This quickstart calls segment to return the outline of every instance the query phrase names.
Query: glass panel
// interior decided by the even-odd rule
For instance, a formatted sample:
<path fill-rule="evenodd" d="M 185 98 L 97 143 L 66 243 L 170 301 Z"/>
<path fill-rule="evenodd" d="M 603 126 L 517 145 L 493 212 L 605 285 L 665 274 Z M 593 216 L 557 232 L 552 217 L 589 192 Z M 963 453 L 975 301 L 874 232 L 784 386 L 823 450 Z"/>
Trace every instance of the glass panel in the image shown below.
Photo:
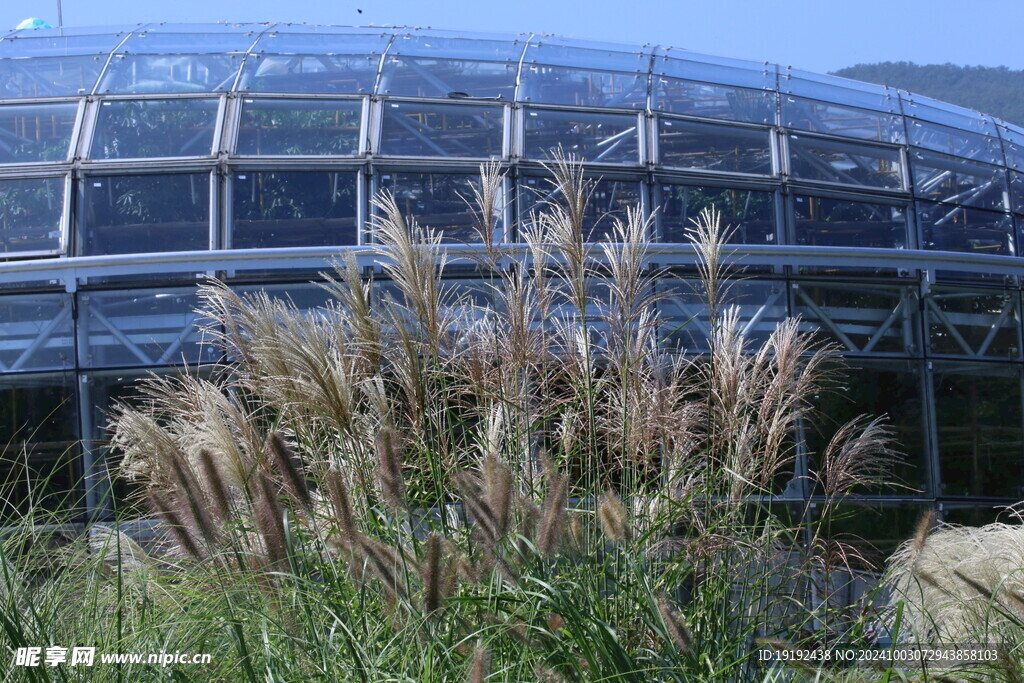
<path fill-rule="evenodd" d="M 383 106 L 380 153 L 386 155 L 496 158 L 502 156 L 504 108 L 454 105 L 434 105 L 415 103 L 385 102 Z"/>
<path fill-rule="evenodd" d="M 647 101 L 648 79 L 650 55 L 641 49 L 631 52 L 625 52 L 622 45 L 609 45 L 545 37 L 530 43 L 525 52 L 518 97 L 522 101 L 572 105 L 645 108 Z"/>
<path fill-rule="evenodd" d="M 291 100 L 261 100 L 245 99 L 242 106 L 236 152 L 240 155 L 322 155 L 353 156 L 358 154 L 362 103 L 358 101 Z"/>
<path fill-rule="evenodd" d="M 700 117 L 760 123 L 774 123 L 776 95 L 773 91 L 759 90 L 698 82 L 655 75 L 652 84 L 652 109 Z"/>
<path fill-rule="evenodd" d="M 658 292 L 666 297 L 659 303 L 659 311 L 664 321 L 662 342 L 677 350 L 689 352 L 704 352 L 710 350 L 711 322 L 705 296 L 700 281 L 669 278 L 660 278 L 656 285 Z M 780 322 L 787 317 L 787 305 L 784 282 L 730 281 L 725 297 L 725 306 L 738 306 L 740 327 L 749 341 L 752 349 L 764 344 Z"/>
<path fill-rule="evenodd" d="M 592 192 L 585 210 L 583 230 L 585 240 L 589 242 L 603 239 L 611 228 L 614 218 L 625 220 L 627 209 L 641 205 L 642 187 L 640 182 L 620 180 L 601 179 L 591 181 Z M 532 213 L 543 211 L 547 202 L 561 202 L 565 199 L 556 191 L 550 179 L 539 177 L 524 177 L 521 181 L 518 195 L 520 220 L 529 220 Z"/>
<path fill-rule="evenodd" d="M 834 384 L 818 394 L 813 402 L 816 410 L 814 418 L 806 422 L 805 439 L 812 454 L 822 453 L 838 429 L 850 420 L 861 415 L 876 417 L 885 416 L 895 433 L 895 445 L 905 456 L 894 469 L 894 474 L 904 485 L 912 489 L 889 487 L 885 489 L 860 490 L 859 493 L 885 494 L 906 496 L 919 495 L 928 491 L 928 472 L 925 456 L 925 428 L 923 414 L 921 362 L 912 360 L 887 360 L 845 359 L 838 370 Z M 812 455 L 810 467 L 814 469 L 819 458 Z"/>
<path fill-rule="evenodd" d="M 925 503 L 862 501 L 847 499 L 838 504 L 826 524 L 828 537 L 849 545 L 842 562 L 849 564 L 859 577 L 854 586 L 848 587 L 832 584 L 829 594 L 837 603 L 843 594 L 856 589 L 856 583 L 861 583 L 863 594 L 856 604 L 865 604 L 874 593 L 880 573 L 884 571 L 886 561 L 899 546 L 914 535 L 917 523 L 931 504 Z M 850 575 L 836 566 L 824 575 L 831 581 L 840 583 L 847 581 Z"/>
<path fill-rule="evenodd" d="M 992 136 L 997 135 L 995 126 L 991 119 L 975 111 L 949 103 L 912 93 L 901 92 L 903 111 L 907 117 L 928 122 L 939 124 L 961 130 Z"/>
<path fill-rule="evenodd" d="M 194 311 L 198 305 L 196 289 L 119 291 L 115 292 L 83 292 L 79 294 L 79 361 L 84 367 L 182 364 L 218 360 L 218 352 L 212 345 L 200 346 L 201 335 L 197 325 L 201 316 Z"/>
<path fill-rule="evenodd" d="M 392 39 L 392 34 L 378 29 L 311 27 L 292 25 L 285 31 L 271 31 L 261 36 L 243 66 L 239 87 L 241 91 L 296 93 L 369 93 L 373 91 L 382 54 Z"/>
<path fill-rule="evenodd" d="M 357 174 L 330 172 L 249 172 L 234 174 L 232 190 L 233 223 L 231 240 L 233 248 L 256 248 L 349 245 L 357 243 Z"/>
<path fill-rule="evenodd" d="M 519 40 L 466 38 L 456 34 L 422 34 L 418 33 L 397 35 L 383 64 L 379 93 L 404 96 L 435 97 L 447 97 L 455 94 L 509 100 L 513 99 L 516 77 L 523 46 Z"/>
<path fill-rule="evenodd" d="M 826 74 L 819 74 L 787 68 L 784 74 L 780 73 L 779 88 L 784 95 L 783 102 L 791 95 L 860 108 L 870 109 L 882 112 L 899 112 L 898 92 L 887 87 Z"/>
<path fill-rule="evenodd" d="M 822 337 L 827 338 L 841 348 L 844 353 L 860 353 L 919 354 L 921 349 L 918 299 L 914 289 L 903 287 L 888 287 L 871 285 L 810 283 L 794 283 L 792 287 L 794 314 L 799 314 L 808 327 L 817 329 Z"/>
<path fill-rule="evenodd" d="M 790 134 L 788 139 L 789 145 L 791 172 L 794 177 L 862 186 L 902 189 L 903 184 L 899 150 L 833 140 L 808 137 Z"/>
<path fill-rule="evenodd" d="M 39 104 L 24 106 L 0 106 L 0 164 L 53 161 L 58 162 L 67 160 L 69 156 L 69 147 L 78 109 L 78 103 L 62 103 L 58 104 Z"/>
<path fill-rule="evenodd" d="M 751 173 L 769 175 L 773 173 L 769 131 L 739 128 L 660 118 L 658 125 L 658 154 L 660 163 L 666 166 L 699 169 L 711 171 Z"/>
<path fill-rule="evenodd" d="M 264 292 L 271 298 L 289 302 L 299 310 L 305 312 L 313 312 L 317 309 L 326 307 L 336 300 L 327 290 L 315 283 L 303 282 L 304 283 L 269 285 L 245 285 L 233 287 L 234 291 L 244 297 Z"/>
<path fill-rule="evenodd" d="M 525 158 L 548 159 L 560 148 L 582 161 L 606 163 L 640 163 L 636 116 L 541 110 L 528 110 L 525 115 L 524 154 Z"/>
<path fill-rule="evenodd" d="M 442 241 L 448 243 L 480 243 L 480 236 L 476 233 L 477 219 L 468 201 L 473 197 L 473 188 L 479 184 L 479 175 L 462 173 L 385 172 L 379 176 L 379 187 L 392 193 L 398 206 L 404 215 L 414 217 L 423 228 L 431 228 L 442 233 Z M 505 202 L 498 200 L 497 205 L 502 206 Z"/>
<path fill-rule="evenodd" d="M 925 308 L 928 318 L 929 349 L 935 354 L 1014 359 L 1020 359 L 1019 328 L 1020 324 L 1019 297 L 1017 293 L 982 290 L 969 290 L 934 287 L 925 300 Z"/>
<path fill-rule="evenodd" d="M 0 341 L 0 372 L 10 372 L 24 370 L 64 369 L 74 367 L 72 303 L 68 294 L 46 294 L 18 295 L 0 297 L 0 327 L 3 331 Z"/>
<path fill-rule="evenodd" d="M 988 163 L 1003 164 L 1003 155 L 998 138 L 907 118 L 907 127 L 910 144 L 920 147 L 969 159 L 973 159 Z"/>
<path fill-rule="evenodd" d="M 62 217 L 64 205 L 65 179 L 61 177 L 26 179 L 0 180 L 0 255 L 16 255 L 20 253 L 52 252 L 61 250 L 62 244 Z"/>
<path fill-rule="evenodd" d="M 78 455 L 78 420 L 75 402 L 75 376 L 71 373 L 64 374 L 0 376 L 0 519 L 12 514 L 26 514 L 31 506 L 38 511 L 51 511 L 80 507 Z"/>
<path fill-rule="evenodd" d="M 903 118 L 897 114 L 879 112 L 791 96 L 783 96 L 782 101 L 782 121 L 784 126 L 814 132 L 899 144 L 905 141 Z"/>
<path fill-rule="evenodd" d="M 213 139 L 218 109 L 218 100 L 212 99 L 129 100 L 102 101 L 89 156 L 93 159 L 109 159 L 208 156 L 212 153 Z"/>
<path fill-rule="evenodd" d="M 6 38 L 0 42 L 0 98 L 19 98 L 61 96 L 91 93 L 110 52 L 123 38 L 124 34 L 62 36 L 58 35 L 41 35 L 36 31 Z"/>
<path fill-rule="evenodd" d="M 1011 211 L 1018 214 L 1024 214 L 1024 173 L 1013 171 L 1009 171 L 1009 195 Z"/>
<path fill-rule="evenodd" d="M 754 89 L 776 89 L 776 73 L 774 65 L 695 53 L 681 48 L 656 48 L 653 71 L 655 75 Z"/>
<path fill-rule="evenodd" d="M 936 201 L 952 203 L 979 208 L 999 210 L 1005 209 L 1004 196 L 1006 192 L 1006 182 L 1003 168 L 968 161 L 945 155 L 915 151 L 913 157 L 915 195 Z"/>
<path fill-rule="evenodd" d="M 660 241 L 671 243 L 690 243 L 686 233 L 693 225 L 693 220 L 706 208 L 713 208 L 721 214 L 722 225 L 728 226 L 728 242 L 742 244 L 763 244 L 775 242 L 776 231 L 774 197 L 772 192 L 714 187 L 689 186 L 674 184 L 660 184 L 658 188 L 658 217 L 661 233 Z"/>
<path fill-rule="evenodd" d="M 128 176 L 93 176 L 82 179 L 83 197 L 80 223 L 83 254 L 88 255 L 204 250 L 209 248 L 209 232 L 210 176 L 206 174 L 156 174 Z"/>
<path fill-rule="evenodd" d="M 946 251 L 973 252 L 1013 255 L 1013 221 L 1008 215 L 986 211 L 935 204 L 928 202 L 917 202 L 917 210 L 922 226 L 923 248 Z"/>
<path fill-rule="evenodd" d="M 1019 500 L 1024 494 L 1024 460 L 1020 456 L 1024 433 L 1021 420 L 1020 368 L 1003 364 L 948 365 L 936 363 L 934 373 L 934 395 L 942 494 L 948 496 L 1005 497 Z"/>
<path fill-rule="evenodd" d="M 906 244 L 906 212 L 904 206 L 807 196 L 794 196 L 795 232 L 796 243 L 809 245 L 904 248 Z"/>
<path fill-rule="evenodd" d="M 999 127 L 1000 135 L 1002 139 L 1006 165 L 1011 168 L 1024 172 L 1024 129 L 1002 121 Z"/>

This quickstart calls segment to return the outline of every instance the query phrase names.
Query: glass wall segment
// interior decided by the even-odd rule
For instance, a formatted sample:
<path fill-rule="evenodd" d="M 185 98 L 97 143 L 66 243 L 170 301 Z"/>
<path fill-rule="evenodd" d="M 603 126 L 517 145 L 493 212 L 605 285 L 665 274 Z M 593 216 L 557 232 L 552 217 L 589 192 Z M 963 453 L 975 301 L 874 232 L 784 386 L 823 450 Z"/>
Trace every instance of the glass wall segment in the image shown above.
<path fill-rule="evenodd" d="M 384 102 L 382 108 L 380 155 L 481 158 L 500 158 L 503 154 L 503 107 L 488 106 L 443 105 L 403 102 Z"/>
<path fill-rule="evenodd" d="M 292 25 L 264 33 L 247 56 L 239 78 L 238 90 L 254 92 L 360 94 L 373 92 L 382 54 L 392 40 L 392 33 L 376 29 L 339 28 Z"/>
<path fill-rule="evenodd" d="M 79 361 L 82 367 L 151 366 L 171 364 L 190 364 L 217 359 L 214 347 L 210 345 L 200 347 L 201 335 L 199 328 L 198 299 L 195 287 L 186 289 L 136 290 L 108 292 L 91 291 L 79 293 L 79 321 L 78 325 Z"/>
<path fill-rule="evenodd" d="M 900 107 L 897 92 L 885 86 L 853 80 L 826 74 L 820 74 L 794 69 L 787 67 L 779 76 L 779 89 L 784 99 L 793 96 L 827 102 L 880 112 L 899 113 Z"/>
<path fill-rule="evenodd" d="M 1018 291 L 975 290 L 960 288 L 933 287 L 925 299 L 925 312 L 928 323 L 929 350 L 934 355 L 947 355 L 1014 360 L 1021 360 L 1020 324 L 1020 302 Z"/>
<path fill-rule="evenodd" d="M 917 212 L 922 231 L 922 247 L 927 249 L 1012 255 L 1014 251 L 1014 238 L 1013 221 L 1009 215 L 982 210 L 923 202 L 917 202 Z"/>
<path fill-rule="evenodd" d="M 921 351 L 919 305 L 916 288 L 867 284 L 815 282 L 792 283 L 793 311 L 810 327 L 817 328 L 819 335 L 835 343 L 844 353 L 868 354 L 918 355 Z"/>
<path fill-rule="evenodd" d="M 74 367 L 74 353 L 72 303 L 69 295 L 62 293 L 41 293 L 29 295 L 0 296 L 0 329 L 3 333 L 0 337 L 0 373 L 33 370 L 69 369 Z"/>
<path fill-rule="evenodd" d="M 58 374 L 0 375 L 0 443 L 6 447 L 0 460 L 0 518 L 26 514 L 32 508 L 38 512 L 74 509 L 80 508 L 80 492 L 76 490 L 80 475 L 78 459 L 78 418 L 75 400 L 75 376 L 72 372 Z"/>
<path fill-rule="evenodd" d="M 0 41 L 0 98 L 24 98 L 81 95 L 91 93 L 110 53 L 124 38 L 124 33 L 113 33 L 102 35 L 77 35 L 61 36 L 55 31 L 34 31 L 27 34 L 7 37 Z"/>
<path fill-rule="evenodd" d="M 625 221 L 627 209 L 641 205 L 642 187 L 641 182 L 609 179 L 592 180 L 592 193 L 583 218 L 583 239 L 589 242 L 602 240 L 612 228 L 615 217 Z M 526 176 L 521 179 L 518 194 L 520 221 L 530 222 L 532 214 L 543 211 L 548 202 L 564 202 L 564 198 L 556 189 L 549 178 Z"/>
<path fill-rule="evenodd" d="M 640 48 L 633 52 L 624 52 L 621 45 L 612 46 L 548 37 L 532 40 L 526 49 L 523 60 L 518 97 L 519 101 L 553 104 L 631 108 L 644 108 L 647 104 L 648 78 L 650 53 Z"/>
<path fill-rule="evenodd" d="M 232 213 L 231 248 L 267 248 L 313 246 L 352 245 L 357 243 L 358 174 L 354 172 L 309 172 L 264 171 L 235 173 L 232 177 Z"/>
<path fill-rule="evenodd" d="M 674 349 L 691 353 L 707 352 L 710 348 L 712 323 L 703 288 L 698 280 L 667 277 L 659 279 L 656 286 L 658 293 L 664 297 L 659 303 L 659 310 L 663 318 L 662 343 Z M 724 306 L 738 306 L 739 325 L 753 348 L 767 341 L 777 324 L 788 316 L 785 283 L 780 281 L 737 280 L 730 283 L 730 287 L 725 295 Z"/>
<path fill-rule="evenodd" d="M 659 117 L 658 126 L 658 160 L 663 166 L 711 171 L 769 175 L 773 174 L 770 135 L 769 131 L 760 129 L 732 127 Z"/>
<path fill-rule="evenodd" d="M 406 171 L 386 171 L 379 175 L 379 189 L 390 191 L 403 215 L 414 217 L 420 226 L 440 232 L 444 243 L 480 243 L 480 237 L 476 229 L 477 219 L 470 204 L 473 196 L 473 188 L 479 186 L 479 175 L 466 173 L 423 172 Z"/>
<path fill-rule="evenodd" d="M 908 128 L 911 119 L 938 124 L 951 128 L 972 132 L 988 136 L 997 136 L 997 131 L 994 123 L 990 118 L 970 109 L 917 94 L 904 92 L 901 97 L 904 114 L 908 117 Z"/>
<path fill-rule="evenodd" d="M 651 84 L 651 109 L 699 117 L 774 124 L 777 97 L 775 67 L 738 60 L 695 54 L 682 49 L 657 48 L 653 62 L 653 74 Z"/>
<path fill-rule="evenodd" d="M 907 126 L 910 144 L 919 147 L 968 159 L 972 159 L 987 163 L 1003 164 L 1003 157 L 999 141 L 995 136 L 989 136 L 909 118 L 907 118 Z"/>
<path fill-rule="evenodd" d="M 625 163 L 636 164 L 640 162 L 639 151 L 638 118 L 634 115 L 601 114 L 589 112 L 569 112 L 546 110 L 526 110 L 524 118 L 524 157 L 542 160 L 552 159 L 559 149 L 579 160 L 595 163 Z"/>
<path fill-rule="evenodd" d="M 64 177 L 52 178 L 10 179 L 0 180 L 0 257 L 59 252 L 63 246 L 62 222 L 66 181 Z"/>
<path fill-rule="evenodd" d="M 236 148 L 237 155 L 271 156 L 314 155 L 355 156 L 359 150 L 362 102 L 354 100 L 337 101 L 313 100 L 245 99 L 242 104 Z"/>
<path fill-rule="evenodd" d="M 689 243 L 688 231 L 694 227 L 694 221 L 703 210 L 712 208 L 720 213 L 722 225 L 727 226 L 727 243 L 746 244 L 769 244 L 776 241 L 775 208 L 774 192 L 758 190 L 686 185 L 669 183 L 661 183 L 656 186 L 659 232 L 658 241 L 670 243 Z"/>
<path fill-rule="evenodd" d="M 913 155 L 914 187 L 916 196 L 934 201 L 992 210 L 1006 210 L 1005 197 L 1007 192 L 1005 171 L 999 167 L 960 159 L 946 155 L 915 151 Z"/>
<path fill-rule="evenodd" d="M 1019 215 L 1024 215 L 1024 173 L 1013 171 L 1008 171 L 1009 181 L 1009 188 L 1010 210 Z"/>
<path fill-rule="evenodd" d="M 793 199 L 795 226 L 795 244 L 810 245 L 892 248 L 904 248 L 907 243 L 906 206 L 802 195 L 796 195 Z"/>
<path fill-rule="evenodd" d="M 1024 495 L 1024 460 L 1020 456 L 1024 433 L 1021 422 L 1021 379 L 1019 366 L 994 363 L 959 364 L 935 363 L 933 376 L 935 408 L 942 496 L 1000 497 L 1018 500 Z"/>
<path fill-rule="evenodd" d="M 861 142 L 853 143 L 830 139 L 790 134 L 788 140 L 790 159 L 790 171 L 793 177 L 812 180 L 890 189 L 902 189 L 904 184 L 899 149 L 869 146 Z"/>
<path fill-rule="evenodd" d="M 203 250 L 209 248 L 210 219 L 210 175 L 203 173 L 105 176 L 90 176 L 83 179 L 79 226 L 83 255 L 90 255 Z"/>
<path fill-rule="evenodd" d="M 881 112 L 839 105 L 832 102 L 817 101 L 788 95 L 782 97 L 782 122 L 784 126 L 805 131 L 889 143 L 900 144 L 905 142 L 903 118 L 897 114 Z"/>
<path fill-rule="evenodd" d="M 427 33 L 414 32 L 396 35 L 383 62 L 378 93 L 385 95 L 419 97 L 483 98 L 509 101 L 513 99 L 519 62 L 523 49 L 523 42 L 506 38 L 468 37 L 453 33 L 445 34 L 437 32 Z"/>
<path fill-rule="evenodd" d="M 172 157 L 193 157 L 210 156 L 213 151 L 213 141 L 217 120 L 219 101 L 215 99 L 179 99 L 149 100 L 105 100 L 100 105 L 90 152 L 90 159 L 122 159 Z"/>
<path fill-rule="evenodd" d="M 78 110 L 78 103 L 42 104 L 6 106 L 0 107 L 0 164 L 13 164 L 43 162 L 61 162 L 69 159 L 69 148 Z"/>

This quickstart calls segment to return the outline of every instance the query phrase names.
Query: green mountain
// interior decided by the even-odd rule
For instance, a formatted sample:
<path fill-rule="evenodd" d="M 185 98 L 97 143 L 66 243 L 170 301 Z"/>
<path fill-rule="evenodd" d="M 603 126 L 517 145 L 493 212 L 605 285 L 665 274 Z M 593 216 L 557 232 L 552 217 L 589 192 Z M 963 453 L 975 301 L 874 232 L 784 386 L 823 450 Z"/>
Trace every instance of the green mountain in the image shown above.
<path fill-rule="evenodd" d="M 860 64 L 832 72 L 838 76 L 900 88 L 993 115 L 1019 125 L 1024 125 L 1024 70 L 1012 70 L 1006 67 L 958 66 L 953 64 L 933 65 L 918 65 L 911 62 L 884 62 L 872 64 Z"/>

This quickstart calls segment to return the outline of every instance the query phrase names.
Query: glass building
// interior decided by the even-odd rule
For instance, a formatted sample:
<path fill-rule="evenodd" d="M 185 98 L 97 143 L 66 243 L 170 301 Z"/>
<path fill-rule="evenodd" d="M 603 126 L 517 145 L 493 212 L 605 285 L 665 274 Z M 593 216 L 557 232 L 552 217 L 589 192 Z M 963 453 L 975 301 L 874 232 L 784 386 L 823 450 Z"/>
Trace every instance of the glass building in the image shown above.
<path fill-rule="evenodd" d="M 197 332 L 195 280 L 212 273 L 245 290 L 264 287 L 314 307 L 324 298 L 308 281 L 344 248 L 373 264 L 365 249 L 374 193 L 386 187 L 421 223 L 441 230 L 453 253 L 471 249 L 473 215 L 463 201 L 484 161 L 496 161 L 506 172 L 501 239 L 516 245 L 518 228 L 551 192 L 543 163 L 558 146 L 582 159 L 596 183 L 588 239 L 600 241 L 607 218 L 637 204 L 654 217 L 657 266 L 667 269 L 662 315 L 688 324 L 666 340 L 694 352 L 705 348 L 706 318 L 687 285 L 695 256 L 684 235 L 690 219 L 709 204 L 721 210 L 748 275 L 732 290 L 748 332 L 757 340 L 788 314 L 840 345 L 852 369 L 847 390 L 820 399 L 836 424 L 859 413 L 890 414 L 908 458 L 902 490 L 866 497 L 882 513 L 879 536 L 901 537 L 921 507 L 938 506 L 948 521 L 983 522 L 998 506 L 1024 499 L 1024 427 L 1021 284 L 1024 273 L 1024 129 L 978 113 L 899 90 L 763 64 L 699 55 L 678 48 L 590 43 L 537 34 L 510 36 L 419 30 L 269 24 L 148 26 L 20 30 L 0 34 L 0 444 L 7 445 L 2 474 L 16 487 L 2 505 L 16 509 L 33 479 L 47 478 L 52 490 L 66 489 L 83 476 L 100 477 L 106 407 L 148 371 L 219 361 Z M 812 452 L 824 437 L 809 428 L 801 437 Z M 103 506 L 92 491 L 77 506 Z"/>

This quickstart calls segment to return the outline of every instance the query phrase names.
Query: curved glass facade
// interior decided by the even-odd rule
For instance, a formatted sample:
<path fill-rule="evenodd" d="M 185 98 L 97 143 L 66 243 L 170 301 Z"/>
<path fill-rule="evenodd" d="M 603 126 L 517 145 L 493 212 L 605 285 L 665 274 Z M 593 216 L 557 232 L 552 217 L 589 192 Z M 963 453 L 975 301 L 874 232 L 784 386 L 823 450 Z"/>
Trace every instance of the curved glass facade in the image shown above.
<path fill-rule="evenodd" d="M 612 216 L 637 203 L 654 216 L 655 264 L 665 268 L 663 315 L 689 324 L 666 335 L 666 342 L 694 352 L 705 347 L 706 322 L 687 285 L 695 257 L 684 236 L 689 219 L 711 204 L 722 212 L 748 276 L 734 291 L 748 331 L 756 340 L 786 315 L 796 315 L 840 346 L 853 369 L 849 391 L 820 399 L 835 420 L 865 412 L 890 414 L 908 455 L 905 490 L 877 495 L 884 510 L 939 504 L 951 520 L 984 519 L 994 507 L 1024 498 L 1024 428 L 1020 230 L 1024 223 L 1024 130 L 991 117 L 899 90 L 763 64 L 700 55 L 674 48 L 589 43 L 536 34 L 509 36 L 421 30 L 286 25 L 153 25 L 12 31 L 0 38 L 0 443 L 29 457 L 4 461 L 4 472 L 49 475 L 57 488 L 84 474 L 98 477 L 104 407 L 146 371 L 218 361 L 196 330 L 195 278 L 214 273 L 243 288 L 263 286 L 314 306 L 322 297 L 308 282 L 343 247 L 365 256 L 373 194 L 385 188 L 421 223 L 441 231 L 453 254 L 473 249 L 475 216 L 465 203 L 483 162 L 497 162 L 506 173 L 498 236 L 510 245 L 551 190 L 543 163 L 558 146 L 582 159 L 595 184 L 587 239 L 601 240 Z M 822 437 L 809 429 L 801 437 L 812 452 Z M 798 483 L 786 495 L 805 496 Z"/>

